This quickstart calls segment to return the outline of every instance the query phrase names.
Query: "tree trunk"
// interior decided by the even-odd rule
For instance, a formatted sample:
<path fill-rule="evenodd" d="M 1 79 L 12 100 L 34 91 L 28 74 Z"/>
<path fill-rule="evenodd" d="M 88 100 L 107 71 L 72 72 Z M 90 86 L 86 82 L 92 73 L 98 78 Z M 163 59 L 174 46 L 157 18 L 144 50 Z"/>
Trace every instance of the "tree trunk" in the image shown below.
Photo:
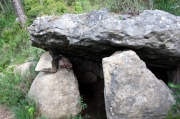
<path fill-rule="evenodd" d="M 16 14 L 21 24 L 21 27 L 25 27 L 26 17 L 22 4 L 22 1 L 20 0 L 12 0 L 12 2 L 15 14 Z"/>
<path fill-rule="evenodd" d="M 3 12 L 5 12 L 5 11 L 0 1 L 0 6 Z"/>

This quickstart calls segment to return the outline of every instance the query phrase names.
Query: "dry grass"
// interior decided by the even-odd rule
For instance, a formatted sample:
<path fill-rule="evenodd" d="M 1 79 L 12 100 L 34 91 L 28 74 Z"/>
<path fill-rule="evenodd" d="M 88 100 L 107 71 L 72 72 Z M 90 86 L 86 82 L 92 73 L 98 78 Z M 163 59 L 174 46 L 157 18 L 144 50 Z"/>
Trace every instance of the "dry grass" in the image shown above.
<path fill-rule="evenodd" d="M 13 119 L 14 117 L 13 113 L 10 111 L 4 106 L 0 105 L 0 119 Z"/>

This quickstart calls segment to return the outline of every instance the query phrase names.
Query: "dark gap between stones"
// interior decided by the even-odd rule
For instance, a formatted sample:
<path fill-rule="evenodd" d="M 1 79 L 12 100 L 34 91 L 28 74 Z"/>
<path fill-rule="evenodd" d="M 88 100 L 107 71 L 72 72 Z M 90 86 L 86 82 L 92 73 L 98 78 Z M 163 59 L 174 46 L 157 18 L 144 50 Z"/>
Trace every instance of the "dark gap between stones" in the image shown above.
<path fill-rule="evenodd" d="M 80 95 L 83 96 L 83 102 L 87 104 L 87 108 L 83 110 L 82 111 L 81 113 L 84 117 L 86 114 L 90 116 L 88 119 L 107 119 L 106 114 L 104 96 L 104 78 L 101 77 L 103 76 L 99 76 L 100 72 L 102 73 L 102 67 L 100 63 L 98 63 L 90 61 L 78 59 L 71 59 L 71 61 L 73 65 L 73 69 L 78 81 L 79 85 L 79 87 Z M 85 78 L 92 80 L 88 82 L 84 80 L 86 79 Z M 88 74 L 90 75 L 85 75 Z"/>
<path fill-rule="evenodd" d="M 98 63 L 96 62 L 85 60 L 80 59 L 76 58 L 70 58 L 71 61 L 73 65 L 73 69 L 78 81 L 79 85 L 79 87 L 80 95 L 83 96 L 83 102 L 87 104 L 87 108 L 80 113 L 84 116 L 86 115 L 86 114 L 90 116 L 90 119 L 107 119 L 106 114 L 104 96 L 104 78 L 97 76 L 97 81 L 85 83 L 83 80 L 83 77 L 86 72 L 96 73 L 93 71 L 98 69 L 96 68 L 98 67 L 93 67 L 94 65 L 95 64 L 100 66 L 100 70 L 102 71 L 102 65 L 99 61 Z M 162 68 L 149 66 L 146 64 L 148 69 L 157 77 L 157 79 L 161 80 L 167 85 L 170 81 L 168 78 L 167 68 Z"/>
<path fill-rule="evenodd" d="M 167 86 L 168 82 L 169 82 L 167 73 L 166 68 L 162 68 L 152 67 L 147 67 L 156 77 L 157 79 L 162 80 Z"/>

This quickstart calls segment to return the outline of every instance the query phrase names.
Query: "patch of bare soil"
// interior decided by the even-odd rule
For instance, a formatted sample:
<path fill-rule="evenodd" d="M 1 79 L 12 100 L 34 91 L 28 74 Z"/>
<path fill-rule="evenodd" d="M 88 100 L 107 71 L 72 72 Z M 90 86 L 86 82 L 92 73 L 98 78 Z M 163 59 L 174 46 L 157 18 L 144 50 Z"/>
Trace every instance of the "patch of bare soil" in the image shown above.
<path fill-rule="evenodd" d="M 13 119 L 14 117 L 13 113 L 10 111 L 4 106 L 0 105 L 0 119 Z"/>

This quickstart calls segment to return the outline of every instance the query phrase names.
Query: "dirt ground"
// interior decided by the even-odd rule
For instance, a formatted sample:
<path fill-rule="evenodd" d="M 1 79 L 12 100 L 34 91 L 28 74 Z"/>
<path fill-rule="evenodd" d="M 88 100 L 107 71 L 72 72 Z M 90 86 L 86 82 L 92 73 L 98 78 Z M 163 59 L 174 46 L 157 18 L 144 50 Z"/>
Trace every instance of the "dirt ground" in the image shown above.
<path fill-rule="evenodd" d="M 7 109 L 5 106 L 0 105 L 0 119 L 13 119 L 14 117 L 14 115 L 12 114 L 13 113 L 8 110 Z"/>

